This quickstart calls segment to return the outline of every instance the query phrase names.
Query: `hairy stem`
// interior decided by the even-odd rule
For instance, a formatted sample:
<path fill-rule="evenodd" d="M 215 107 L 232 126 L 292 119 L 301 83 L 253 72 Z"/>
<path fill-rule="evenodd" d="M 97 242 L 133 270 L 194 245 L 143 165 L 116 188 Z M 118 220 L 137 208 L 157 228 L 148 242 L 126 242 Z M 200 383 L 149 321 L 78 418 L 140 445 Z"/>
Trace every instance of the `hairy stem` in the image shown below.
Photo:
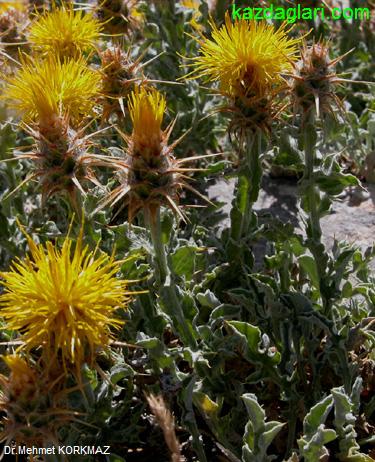
<path fill-rule="evenodd" d="M 318 194 L 315 184 L 314 177 L 314 165 L 316 141 L 316 129 L 314 123 L 314 117 L 310 116 L 309 122 L 305 125 L 303 134 L 304 140 L 305 162 L 305 167 L 304 178 L 307 183 L 306 196 L 309 213 L 309 224 L 311 232 L 311 237 L 314 243 L 315 244 L 320 243 L 322 234 L 319 217 L 318 207 L 316 195 Z"/>
<path fill-rule="evenodd" d="M 152 241 L 155 254 L 156 276 L 160 299 L 165 310 L 172 320 L 175 329 L 179 334 L 184 344 L 188 345 L 193 349 L 197 348 L 196 341 L 193 332 L 185 318 L 184 312 L 180 300 L 178 289 L 174 281 L 173 275 L 169 267 L 164 244 L 162 240 L 162 236 L 160 218 L 160 208 L 148 213 L 148 218 Z"/>
<path fill-rule="evenodd" d="M 326 294 L 326 271 L 327 257 L 324 246 L 322 242 L 322 232 L 320 224 L 320 215 L 319 210 L 320 194 L 315 181 L 314 164 L 316 156 L 316 145 L 317 135 L 315 115 L 311 111 L 304 125 L 302 134 L 304 147 L 305 161 L 304 180 L 306 185 L 305 190 L 306 210 L 308 214 L 307 225 L 308 247 L 314 257 L 318 274 L 319 282 L 319 289 L 322 299 L 324 312 L 328 315 L 330 301 Z"/>
<path fill-rule="evenodd" d="M 259 194 L 262 171 L 261 162 L 260 158 L 262 149 L 262 133 L 259 131 L 249 133 L 246 138 L 243 149 L 239 154 L 241 155 L 236 191 L 236 195 L 233 201 L 231 213 L 231 229 L 230 236 L 233 243 L 238 243 L 249 234 L 251 227 L 253 206 L 257 199 Z"/>

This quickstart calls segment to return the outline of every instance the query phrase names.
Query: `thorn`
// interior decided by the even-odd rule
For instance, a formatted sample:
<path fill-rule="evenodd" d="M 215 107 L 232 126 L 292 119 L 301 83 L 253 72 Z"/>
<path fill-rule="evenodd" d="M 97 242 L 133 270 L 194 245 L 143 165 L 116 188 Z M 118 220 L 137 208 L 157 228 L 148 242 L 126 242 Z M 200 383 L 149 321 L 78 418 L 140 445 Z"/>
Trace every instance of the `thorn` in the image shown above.
<path fill-rule="evenodd" d="M 188 223 L 189 221 L 186 216 L 187 215 L 184 215 L 178 206 L 168 194 L 164 194 L 165 198 L 172 208 L 182 220 L 184 223 Z"/>

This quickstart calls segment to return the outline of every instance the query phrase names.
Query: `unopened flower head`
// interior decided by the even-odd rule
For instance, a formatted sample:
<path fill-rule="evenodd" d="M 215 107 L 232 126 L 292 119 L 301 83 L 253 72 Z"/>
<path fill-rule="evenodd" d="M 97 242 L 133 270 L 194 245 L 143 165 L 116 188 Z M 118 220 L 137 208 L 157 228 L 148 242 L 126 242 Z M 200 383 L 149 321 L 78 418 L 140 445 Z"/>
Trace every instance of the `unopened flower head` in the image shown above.
<path fill-rule="evenodd" d="M 35 244 L 31 237 L 26 234 L 31 254 L 23 260 L 14 261 L 10 271 L 1 273 L 3 280 L 4 292 L 0 297 L 0 313 L 9 329 L 21 332 L 21 339 L 23 343 L 20 348 L 29 351 L 35 348 L 42 347 L 43 356 L 52 360 L 61 360 L 65 367 L 72 365 L 79 369 L 84 362 L 91 363 L 95 360 L 95 350 L 99 347 L 106 347 L 112 337 L 110 327 L 118 328 L 123 323 L 114 315 L 117 308 L 126 307 L 128 299 L 126 295 L 126 281 L 116 278 L 120 265 L 112 256 L 104 254 L 97 255 L 98 251 L 89 251 L 88 247 L 83 246 L 82 229 L 74 247 L 71 238 L 66 238 L 61 249 L 49 242 L 45 245 Z"/>
<path fill-rule="evenodd" d="M 128 105 L 133 128 L 131 135 L 121 134 L 127 144 L 124 157 L 112 158 L 108 156 L 105 160 L 105 164 L 117 170 L 120 185 L 112 191 L 99 208 L 103 208 L 108 204 L 114 204 L 123 199 L 122 207 L 128 207 L 128 218 L 130 223 L 138 210 L 143 210 L 149 215 L 153 215 L 155 211 L 163 205 L 170 207 L 180 218 L 186 219 L 178 206 L 179 198 L 179 191 L 184 187 L 202 196 L 185 181 L 185 173 L 193 169 L 185 168 L 181 165 L 187 161 L 183 159 L 175 159 L 173 151 L 180 139 L 169 145 L 168 141 L 173 127 L 173 123 L 163 131 L 162 127 L 163 119 L 166 108 L 166 98 L 154 88 L 138 88 L 130 95 Z"/>
<path fill-rule="evenodd" d="M 136 89 L 130 96 L 128 106 L 129 106 L 130 116 L 133 126 L 132 141 L 135 152 L 144 157 L 160 155 L 160 145 L 162 138 L 162 132 L 161 127 L 166 107 L 166 101 L 164 96 L 155 89 L 146 90 L 142 87 Z"/>
<path fill-rule="evenodd" d="M 108 47 L 101 55 L 102 65 L 101 73 L 102 75 L 102 90 L 104 103 L 103 106 L 103 118 L 107 119 L 113 114 L 124 117 L 129 95 L 134 88 L 135 82 L 143 79 L 142 67 L 140 63 L 140 59 L 133 61 L 130 55 L 130 51 L 125 52 L 120 46 Z"/>
<path fill-rule="evenodd" d="M 310 46 L 304 45 L 301 55 L 302 59 L 297 65 L 293 77 L 292 88 L 291 90 L 295 113 L 302 113 L 306 118 L 313 110 L 318 117 L 324 118 L 327 114 L 334 112 L 334 107 L 338 107 L 342 112 L 344 111 L 342 103 L 335 93 L 335 84 L 346 81 L 344 79 L 340 79 L 335 72 L 335 65 L 343 58 L 341 56 L 335 59 L 331 60 L 329 54 L 329 44 L 322 41 L 320 41 Z"/>
<path fill-rule="evenodd" d="M 29 40 L 33 47 L 45 54 L 57 55 L 61 58 L 78 58 L 84 53 L 88 53 L 94 50 L 101 31 L 101 23 L 89 13 L 85 13 L 81 10 L 75 11 L 71 6 L 65 6 L 53 9 L 51 12 L 47 11 L 36 14 L 36 19 L 29 32 Z"/>
<path fill-rule="evenodd" d="M 0 54 L 0 65 L 3 74 L 13 73 L 14 63 L 17 59 L 21 50 L 27 50 L 26 37 L 25 33 L 29 22 L 27 12 L 27 6 L 25 2 L 0 2 L 0 40 L 2 48 L 5 53 Z"/>
<path fill-rule="evenodd" d="M 194 58 L 190 65 L 195 68 L 188 76 L 192 78 L 206 77 L 208 81 L 218 81 L 222 93 L 233 98 L 251 95 L 258 99 L 268 91 L 284 83 L 282 75 L 291 71 L 293 67 L 293 63 L 297 58 L 297 45 L 300 39 L 293 39 L 288 37 L 287 31 L 284 25 L 277 29 L 272 25 L 265 22 L 237 20 L 233 23 L 227 13 L 224 24 L 219 29 L 211 20 L 212 34 L 211 38 L 202 37 L 198 41 L 201 47 L 199 56 Z"/>
<path fill-rule="evenodd" d="M 75 413 L 61 407 L 61 404 L 65 407 L 66 395 L 63 391 L 61 369 L 58 370 L 57 382 L 55 376 L 49 376 L 50 372 L 49 367 L 43 367 L 32 362 L 31 357 L 22 357 L 18 353 L 1 357 L 9 370 L 8 375 L 0 375 L 0 410 L 2 414 L 2 430 L 0 434 L 0 441 L 6 444 L 11 441 L 20 444 L 44 446 L 55 442 L 58 437 L 58 430 L 63 426 L 69 424 Z M 59 396 L 59 400 L 52 398 Z"/>
<path fill-rule="evenodd" d="M 68 116 L 70 121 L 77 123 L 90 114 L 100 91 L 100 74 L 88 68 L 86 61 L 82 58 L 75 60 L 62 60 L 55 56 L 49 56 L 45 59 L 25 59 L 17 73 L 7 79 L 7 86 L 4 92 L 4 98 L 8 100 L 10 106 L 16 109 L 26 121 L 43 121 L 48 125 L 51 119 L 57 115 L 62 116 Z"/>

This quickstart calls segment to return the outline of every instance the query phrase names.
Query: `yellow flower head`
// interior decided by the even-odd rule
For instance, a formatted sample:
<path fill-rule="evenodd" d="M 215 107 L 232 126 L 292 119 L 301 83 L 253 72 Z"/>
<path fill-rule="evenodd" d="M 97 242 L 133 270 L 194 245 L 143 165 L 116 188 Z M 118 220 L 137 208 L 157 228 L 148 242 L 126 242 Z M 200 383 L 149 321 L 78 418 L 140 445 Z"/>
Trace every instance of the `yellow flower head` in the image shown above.
<path fill-rule="evenodd" d="M 162 133 L 161 126 L 166 108 L 166 102 L 165 97 L 154 88 L 148 89 L 141 87 L 132 92 L 130 96 L 128 105 L 133 128 L 132 138 L 134 145 L 136 151 L 141 151 L 147 148 L 150 150 L 160 151 L 159 147 L 162 137 Z"/>
<path fill-rule="evenodd" d="M 8 78 L 3 97 L 9 101 L 9 105 L 17 110 L 25 120 L 31 120 L 48 121 L 56 115 L 68 116 L 74 122 L 79 122 L 84 117 L 90 114 L 100 90 L 100 74 L 88 68 L 86 61 L 82 58 L 75 60 L 61 60 L 57 57 L 50 56 L 43 60 L 37 59 L 24 61 L 18 73 Z"/>
<path fill-rule="evenodd" d="M 0 14 L 6 11 L 7 11 L 11 8 L 13 8 L 19 11 L 25 11 L 27 6 L 25 1 L 14 1 L 12 2 L 0 1 Z"/>
<path fill-rule="evenodd" d="M 230 18 L 229 14 L 226 14 L 225 23 L 220 29 L 211 20 L 212 34 L 211 39 L 205 38 L 197 39 L 201 46 L 200 56 L 193 58 L 192 65 L 195 69 L 187 76 L 200 78 L 205 77 L 210 81 L 219 81 L 221 90 L 225 95 L 233 97 L 252 94 L 257 97 L 264 95 L 267 90 L 283 83 L 282 74 L 291 71 L 293 62 L 297 59 L 297 45 L 301 39 L 289 39 L 284 25 L 277 29 L 272 25 L 265 22 L 239 20 L 233 23 Z"/>
<path fill-rule="evenodd" d="M 85 361 L 92 364 L 96 348 L 107 346 L 111 338 L 110 327 L 118 327 L 123 323 L 115 317 L 115 310 L 127 304 L 126 281 L 118 279 L 116 274 L 121 264 L 105 254 L 96 255 L 96 251 L 89 251 L 87 246 L 82 246 L 82 229 L 73 250 L 71 238 L 66 237 L 61 249 L 49 242 L 45 246 L 35 244 L 30 236 L 26 234 L 31 254 L 24 261 L 18 260 L 14 261 L 10 271 L 1 273 L 3 280 L 4 292 L 0 297 L 0 313 L 9 329 L 22 332 L 21 337 L 24 343 L 20 348 L 27 351 L 42 346 L 43 353 L 48 358 L 60 358 L 65 366 L 73 363 L 78 369 Z"/>
<path fill-rule="evenodd" d="M 50 12 L 47 11 L 37 14 L 35 23 L 31 26 L 29 34 L 29 40 L 32 45 L 46 54 L 58 55 L 59 57 L 76 58 L 87 52 L 93 51 L 100 34 L 101 24 L 92 14 L 86 14 L 81 10 L 75 11 L 70 7 L 63 6 Z"/>

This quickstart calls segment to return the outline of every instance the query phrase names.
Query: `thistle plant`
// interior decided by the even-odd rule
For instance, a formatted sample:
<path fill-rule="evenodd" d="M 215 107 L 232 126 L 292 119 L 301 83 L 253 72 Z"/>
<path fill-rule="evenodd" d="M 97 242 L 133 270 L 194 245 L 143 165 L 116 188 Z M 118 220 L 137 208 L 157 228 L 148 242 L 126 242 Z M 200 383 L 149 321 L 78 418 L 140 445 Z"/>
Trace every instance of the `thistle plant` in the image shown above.
<path fill-rule="evenodd" d="M 87 154 L 88 142 L 80 127 L 77 131 L 73 127 L 79 126 L 85 117 L 91 114 L 96 99 L 99 95 L 100 85 L 100 74 L 88 68 L 86 61 L 82 58 L 75 60 L 62 60 L 57 57 L 49 56 L 44 59 L 36 58 L 24 59 L 20 68 L 15 75 L 7 78 L 3 98 L 7 100 L 9 106 L 17 111 L 23 118 L 25 127 L 37 142 L 32 152 L 19 155 L 20 159 L 31 159 L 34 163 L 35 167 L 26 178 L 22 184 L 37 177 L 41 184 L 43 202 L 50 196 L 56 193 L 66 193 L 74 207 L 79 211 L 78 202 L 79 194 L 84 194 L 81 182 L 86 180 L 97 181 L 89 165 L 90 159 Z"/>
<path fill-rule="evenodd" d="M 22 343 L 19 349 L 29 352 L 42 346 L 43 364 L 61 364 L 64 369 L 79 373 L 81 366 L 85 363 L 90 365 L 94 364 L 97 348 L 107 348 L 113 336 L 111 328 L 118 329 L 123 323 L 116 315 L 116 310 L 126 307 L 129 300 L 126 281 L 116 278 L 121 262 L 116 262 L 113 255 L 99 254 L 98 249 L 91 251 L 83 243 L 83 226 L 73 249 L 71 239 L 67 235 L 61 249 L 49 242 L 45 246 L 41 244 L 37 245 L 24 230 L 30 250 L 30 255 L 23 260 L 14 261 L 9 271 L 2 273 L 4 291 L 0 297 L 0 313 L 9 329 L 20 332 Z"/>
<path fill-rule="evenodd" d="M 264 137 L 270 132 L 273 121 L 280 110 L 279 96 L 285 85 L 283 73 L 290 71 L 293 63 L 297 58 L 297 46 L 299 39 L 289 39 L 285 26 L 276 29 L 270 24 L 253 21 L 232 21 L 227 12 L 224 25 L 220 28 L 210 21 L 212 32 L 211 38 L 202 37 L 197 39 L 200 46 L 200 55 L 191 59 L 194 69 L 187 77 L 202 77 L 209 81 L 218 82 L 218 91 L 228 99 L 230 103 L 224 108 L 233 116 L 228 130 L 236 135 L 239 143 L 237 149 L 239 157 L 238 178 L 236 196 L 231 213 L 231 242 L 237 246 L 241 239 L 247 236 L 250 230 L 252 207 L 258 196 L 262 174 L 261 159 Z"/>
<path fill-rule="evenodd" d="M 335 85 L 344 81 L 335 74 L 335 65 L 342 57 L 331 60 L 329 56 L 329 44 L 319 41 L 310 47 L 304 46 L 302 50 L 302 58 L 296 67 L 296 71 L 293 75 L 292 98 L 295 114 L 300 116 L 300 144 L 304 151 L 304 174 L 302 182 L 302 193 L 304 197 L 302 205 L 308 216 L 306 231 L 308 239 L 308 246 L 315 260 L 319 282 L 319 289 L 323 302 L 324 313 L 329 314 L 330 308 L 330 293 L 329 280 L 326 273 L 328 260 L 328 256 L 321 241 L 322 235 L 320 219 L 330 206 L 329 195 L 325 195 L 329 202 L 323 200 L 321 191 L 332 195 L 339 194 L 347 184 L 357 185 L 358 181 L 352 175 L 344 175 L 337 171 L 338 165 L 327 165 L 326 169 L 316 169 L 317 166 L 321 167 L 317 158 L 317 146 L 319 121 L 323 122 L 322 130 L 327 132 L 326 128 L 330 126 L 329 119 L 335 118 L 335 109 L 339 108 L 343 115 L 343 105 L 335 93 Z M 324 184 L 331 178 L 337 182 L 335 190 L 324 188 Z"/>
<path fill-rule="evenodd" d="M 176 159 L 173 154 L 173 150 L 180 140 L 168 144 L 173 127 L 173 122 L 163 131 L 162 124 L 166 107 L 166 98 L 154 88 L 137 87 L 130 95 L 128 105 L 133 128 L 130 136 L 120 132 L 127 145 L 124 158 L 96 156 L 103 164 L 115 169 L 120 183 L 99 206 L 99 210 L 109 204 L 113 205 L 120 202 L 120 210 L 127 207 L 129 224 L 139 211 L 143 211 L 147 224 L 150 229 L 154 250 L 158 284 L 161 291 L 164 306 L 173 320 L 175 328 L 180 334 L 183 340 L 191 346 L 195 346 L 195 340 L 185 321 L 183 311 L 178 298 L 178 291 L 169 268 L 165 247 L 162 241 L 160 219 L 160 210 L 162 206 L 169 207 L 180 219 L 186 221 L 186 216 L 178 206 L 181 188 L 187 188 L 201 197 L 200 193 L 187 183 L 185 173 L 193 170 L 182 165 L 195 158 Z"/>
<path fill-rule="evenodd" d="M 0 326 L 0 423 L 0 443 L 43 447 L 56 445 L 89 448 L 88 454 L 68 454 L 65 459 L 99 460 L 92 448 L 110 446 L 111 460 L 122 461 L 265 461 L 371 460 L 374 456 L 375 292 L 371 263 L 375 247 L 362 251 L 358 246 L 371 246 L 371 195 L 357 206 L 359 181 L 347 172 L 361 173 L 360 164 L 375 149 L 375 109 L 372 91 L 357 80 L 349 90 L 338 72 L 355 70 L 356 79 L 371 79 L 374 45 L 373 20 L 333 21 L 315 20 L 310 45 L 299 45 L 310 25 L 301 19 L 290 28 L 268 17 L 266 22 L 229 19 L 247 2 L 195 0 L 93 0 L 82 2 L 37 0 L 19 9 L 0 1 L 1 56 L 4 61 L 0 85 L 5 104 L 0 109 Z M 260 213 L 254 211 L 263 173 L 269 161 L 297 174 L 285 181 L 272 175 L 264 181 Z M 71 205 L 91 220 L 79 230 L 71 215 Z M 204 191 L 216 196 L 224 208 L 202 207 Z M 226 152 L 230 144 L 230 159 L 206 160 L 216 152 Z M 258 0 L 249 6 L 268 8 L 267 0 Z M 229 176 L 236 184 L 235 195 L 225 181 Z M 348 59 L 335 58 L 355 46 Z M 291 0 L 281 0 L 278 5 L 289 9 Z M 180 67 L 180 54 L 191 57 Z M 323 219 L 332 206 L 336 214 Z M 129 293 L 130 280 L 138 292 Z M 229 205 L 230 222 L 224 217 Z M 340 204 L 332 204 L 339 193 Z M 56 462 L 60 456 L 44 458 Z"/>

